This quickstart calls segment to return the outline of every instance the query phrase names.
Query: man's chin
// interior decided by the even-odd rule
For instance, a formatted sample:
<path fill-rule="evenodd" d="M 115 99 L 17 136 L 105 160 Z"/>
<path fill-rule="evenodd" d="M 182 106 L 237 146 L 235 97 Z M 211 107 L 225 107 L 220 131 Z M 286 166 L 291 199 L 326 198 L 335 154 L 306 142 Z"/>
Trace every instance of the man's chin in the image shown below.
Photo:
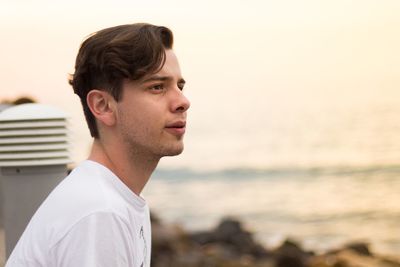
<path fill-rule="evenodd" d="M 184 149 L 183 144 L 182 146 L 169 149 L 166 151 L 164 151 L 163 156 L 165 156 L 170 157 L 180 155 L 183 151 Z"/>

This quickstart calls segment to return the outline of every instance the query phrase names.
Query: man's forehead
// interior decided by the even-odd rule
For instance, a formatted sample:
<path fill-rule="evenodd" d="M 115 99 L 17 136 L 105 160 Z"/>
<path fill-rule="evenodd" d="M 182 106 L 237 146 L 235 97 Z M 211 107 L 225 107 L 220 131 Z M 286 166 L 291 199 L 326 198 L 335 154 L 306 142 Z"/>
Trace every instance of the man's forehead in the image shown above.
<path fill-rule="evenodd" d="M 155 72 L 146 74 L 142 77 L 135 82 L 144 83 L 155 81 L 165 81 L 176 80 L 180 82 L 184 81 L 177 58 L 173 50 L 171 49 L 167 49 L 169 50 L 165 50 L 165 55 L 166 57 L 164 62 L 163 63 L 162 67 L 161 67 Z"/>

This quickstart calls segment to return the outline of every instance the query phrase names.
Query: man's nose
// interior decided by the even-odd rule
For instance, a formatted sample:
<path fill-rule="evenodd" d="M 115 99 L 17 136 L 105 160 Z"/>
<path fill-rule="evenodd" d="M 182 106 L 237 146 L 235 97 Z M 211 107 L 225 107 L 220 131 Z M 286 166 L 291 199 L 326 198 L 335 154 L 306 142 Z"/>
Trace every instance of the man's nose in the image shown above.
<path fill-rule="evenodd" d="M 190 106 L 190 102 L 180 89 L 179 89 L 175 91 L 176 93 L 174 97 L 173 103 L 172 106 L 172 112 L 184 112 L 188 110 Z"/>

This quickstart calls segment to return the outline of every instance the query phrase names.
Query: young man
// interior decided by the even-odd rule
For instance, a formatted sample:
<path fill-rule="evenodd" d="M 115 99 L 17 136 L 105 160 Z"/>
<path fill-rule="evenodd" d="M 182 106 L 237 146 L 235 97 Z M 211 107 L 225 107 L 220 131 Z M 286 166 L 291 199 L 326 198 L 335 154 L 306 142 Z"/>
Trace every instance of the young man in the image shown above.
<path fill-rule="evenodd" d="M 185 82 L 182 77 L 178 61 L 172 49 L 173 35 L 169 29 L 148 24 L 133 24 L 114 27 L 102 30 L 92 35 L 82 44 L 76 60 L 75 72 L 70 82 L 76 94 L 80 97 L 87 122 L 94 141 L 89 158 L 72 171 L 55 189 L 36 212 L 7 262 L 7 267 L 22 266 L 46 266 L 50 267 L 67 266 L 73 267 L 82 266 L 108 266 L 150 267 L 151 233 L 148 206 L 140 194 L 161 157 L 178 155 L 182 152 L 186 121 L 186 113 L 190 105 L 182 92 Z"/>

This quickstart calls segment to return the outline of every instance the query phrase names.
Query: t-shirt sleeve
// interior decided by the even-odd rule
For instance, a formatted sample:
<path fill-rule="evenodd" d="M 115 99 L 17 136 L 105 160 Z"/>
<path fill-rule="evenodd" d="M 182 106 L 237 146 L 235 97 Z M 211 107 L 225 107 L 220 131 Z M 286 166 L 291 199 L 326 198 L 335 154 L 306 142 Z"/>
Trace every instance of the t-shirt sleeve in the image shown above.
<path fill-rule="evenodd" d="M 127 225 L 122 218 L 115 214 L 110 212 L 98 212 L 87 216 L 75 224 L 50 250 L 50 257 L 54 262 L 54 266 L 61 267 L 74 267 L 78 266 L 91 267 L 107 267 L 111 266 L 120 267 L 129 267 L 134 266 L 134 247 L 132 233 Z"/>

